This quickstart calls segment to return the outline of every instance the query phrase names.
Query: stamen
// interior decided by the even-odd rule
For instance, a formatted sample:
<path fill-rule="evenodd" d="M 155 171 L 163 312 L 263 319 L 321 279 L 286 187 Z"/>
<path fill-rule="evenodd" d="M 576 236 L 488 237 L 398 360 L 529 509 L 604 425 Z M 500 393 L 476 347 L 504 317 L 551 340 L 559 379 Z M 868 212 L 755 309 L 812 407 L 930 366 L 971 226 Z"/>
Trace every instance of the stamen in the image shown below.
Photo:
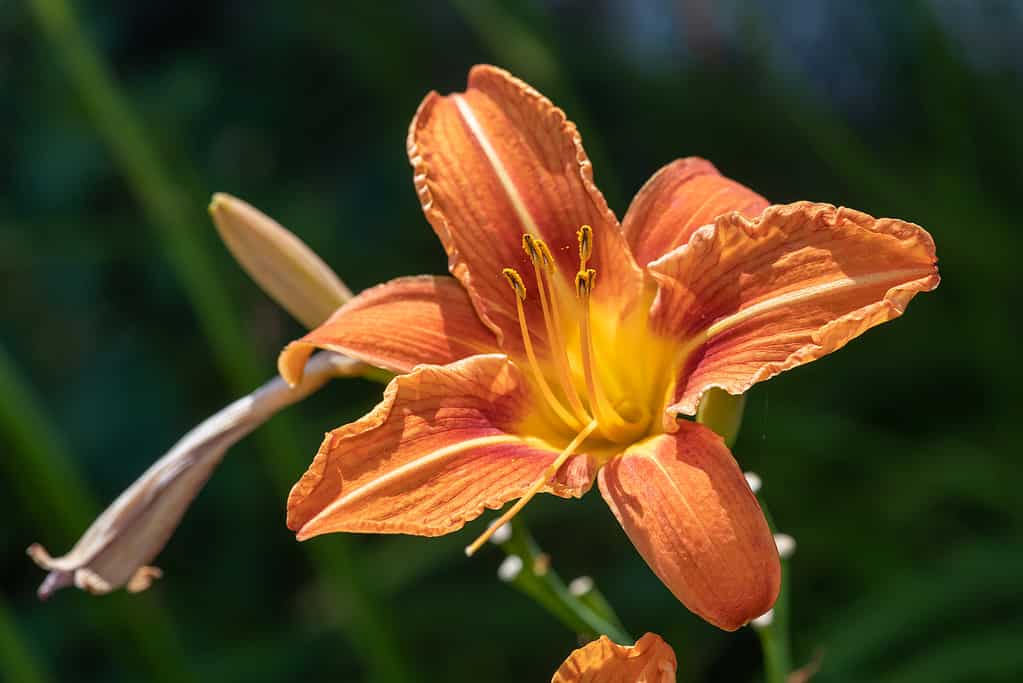
<path fill-rule="evenodd" d="M 592 228 L 588 225 L 582 225 L 577 233 L 579 244 L 580 266 L 580 271 L 586 270 L 587 264 L 592 255 Z"/>
<path fill-rule="evenodd" d="M 576 429 L 581 423 L 572 414 L 568 412 L 554 394 L 549 386 L 536 358 L 522 303 L 525 299 L 527 292 L 521 277 L 517 271 L 511 268 L 504 268 L 502 273 L 508 281 L 516 296 L 516 306 L 520 329 L 526 354 L 535 379 L 544 397 L 560 418 L 571 428 Z"/>
<path fill-rule="evenodd" d="M 549 249 L 543 240 L 536 240 L 536 245 L 540 252 L 543 260 L 543 266 L 546 273 L 553 274 L 556 270 L 556 263 Z"/>
<path fill-rule="evenodd" d="M 592 290 L 595 279 L 596 273 L 595 269 L 587 269 L 578 271 L 576 278 L 576 288 L 577 296 L 585 303 L 588 310 L 588 299 L 589 295 Z"/>
<path fill-rule="evenodd" d="M 522 235 L 522 242 L 523 248 L 533 265 L 536 266 L 541 258 L 541 255 L 537 249 L 536 240 L 529 234 L 527 233 Z"/>
<path fill-rule="evenodd" d="M 553 316 L 554 296 L 553 289 L 548 290 L 550 282 L 545 282 L 544 274 L 553 273 L 554 263 L 546 244 L 543 240 L 535 239 L 530 234 L 523 234 L 523 247 L 533 264 L 552 357 L 555 362 L 558 380 L 573 412 L 582 424 L 592 419 L 583 406 L 579 393 L 571 379 L 564 339 L 560 325 Z"/>
<path fill-rule="evenodd" d="M 517 502 L 488 527 L 486 531 L 465 549 L 466 556 L 471 556 L 485 543 L 496 530 L 509 521 L 524 507 L 557 472 L 560 468 L 593 431 L 598 427 L 597 420 L 593 420 L 582 429 L 572 441 L 544 471 L 542 475 L 535 481 Z"/>
<path fill-rule="evenodd" d="M 511 268 L 504 268 L 502 273 L 508 281 L 516 296 L 520 300 L 525 300 L 527 293 L 523 280 L 517 271 Z"/>
<path fill-rule="evenodd" d="M 623 419 L 611 405 L 596 377 L 593 366 L 594 353 L 589 314 L 589 298 L 594 286 L 596 272 L 593 268 L 579 271 L 576 277 L 576 290 L 581 303 L 580 331 L 581 337 L 580 341 L 587 394 L 591 409 L 600 425 L 601 431 L 612 441 L 622 441 L 628 438 L 630 423 Z"/>

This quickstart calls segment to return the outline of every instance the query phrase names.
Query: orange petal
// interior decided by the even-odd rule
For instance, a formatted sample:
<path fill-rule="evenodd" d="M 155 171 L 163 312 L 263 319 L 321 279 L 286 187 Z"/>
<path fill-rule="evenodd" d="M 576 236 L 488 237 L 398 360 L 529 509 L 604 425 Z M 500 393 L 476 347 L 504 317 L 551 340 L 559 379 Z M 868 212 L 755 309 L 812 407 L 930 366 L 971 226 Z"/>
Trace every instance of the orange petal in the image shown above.
<path fill-rule="evenodd" d="M 677 661 L 672 648 L 656 634 L 647 633 L 632 646 L 621 646 L 603 636 L 572 652 L 554 675 L 550 683 L 674 683 L 676 679 Z"/>
<path fill-rule="evenodd" d="M 418 276 L 399 278 L 366 290 L 339 309 L 323 324 L 302 338 L 288 345 L 281 354 L 278 363 L 282 376 L 292 383 L 301 378 L 302 369 L 313 350 L 320 348 L 332 350 L 394 372 L 403 373 L 420 364 L 446 364 L 479 353 L 489 353 L 496 350 L 496 341 L 492 333 L 481 323 L 461 285 L 454 278 L 439 276 Z"/>
<path fill-rule="evenodd" d="M 387 388 L 382 402 L 366 417 L 328 433 L 309 469 L 292 490 L 288 500 L 288 525 L 302 540 L 324 533 L 341 531 L 413 534 L 435 536 L 455 531 L 487 509 L 497 509 L 507 501 L 521 496 L 560 454 L 536 441 L 514 435 L 515 426 L 529 413 L 532 400 L 529 389 L 516 366 L 503 355 L 477 355 L 446 366 L 420 366 L 409 374 L 396 377 Z M 575 456 L 559 469 L 554 482 L 543 490 L 564 497 L 582 495 L 592 484 L 594 467 L 589 456 Z"/>
<path fill-rule="evenodd" d="M 527 316 L 543 351 L 544 328 L 530 263 L 522 250 L 521 236 L 527 232 L 546 241 L 559 266 L 561 284 L 574 294 L 574 278 L 579 268 L 577 230 L 586 223 L 594 230 L 594 252 L 590 265 L 599 272 L 594 299 L 614 298 L 623 315 L 642 288 L 642 273 L 632 258 L 615 217 L 593 181 L 592 166 L 583 149 L 577 129 L 556 106 L 532 88 L 501 69 L 479 65 L 470 72 L 467 91 L 446 96 L 431 93 L 423 100 L 409 130 L 408 153 L 414 172 L 415 185 L 425 213 L 447 250 L 451 272 L 464 284 L 484 322 L 494 330 L 504 348 L 516 354 L 521 350 L 514 297 L 500 273 L 504 267 L 517 268 L 532 293 L 526 302 Z"/>
<path fill-rule="evenodd" d="M 675 434 L 662 434 L 630 449 L 599 471 L 599 487 L 607 503 L 644 559 L 674 595 L 692 611 L 723 630 L 735 630 L 772 607 L 780 589 L 780 562 L 773 538 L 758 502 L 723 440 L 704 426 L 682 419 Z"/>
<path fill-rule="evenodd" d="M 876 219 L 859 211 L 802 201 L 794 204 L 770 207 L 752 221 L 736 213 L 720 217 L 715 224 L 698 230 L 687 244 L 650 265 L 649 270 L 660 286 L 652 311 L 651 325 L 656 332 L 677 338 L 689 352 L 676 391 L 676 402 L 668 412 L 693 414 L 703 392 L 714 385 L 738 395 L 757 382 L 835 351 L 871 327 L 900 316 L 915 293 L 932 290 L 939 284 L 934 243 L 930 235 L 918 225 L 894 219 Z"/>
<path fill-rule="evenodd" d="M 766 199 L 742 185 L 721 175 L 711 163 L 701 158 L 691 157 L 673 161 L 654 174 L 638 193 L 629 208 L 623 222 L 623 230 L 637 262 L 646 265 L 687 242 L 692 234 L 701 226 L 712 223 L 719 216 L 735 210 L 751 218 L 762 212 L 769 204 Z"/>

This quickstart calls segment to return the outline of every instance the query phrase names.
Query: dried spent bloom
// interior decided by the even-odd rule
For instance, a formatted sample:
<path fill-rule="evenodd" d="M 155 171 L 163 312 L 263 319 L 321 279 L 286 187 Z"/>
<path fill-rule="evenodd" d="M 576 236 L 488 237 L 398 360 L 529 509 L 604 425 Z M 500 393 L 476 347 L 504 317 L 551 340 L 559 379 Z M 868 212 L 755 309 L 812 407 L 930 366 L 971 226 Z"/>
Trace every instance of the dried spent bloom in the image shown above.
<path fill-rule="evenodd" d="M 287 347 L 278 360 L 284 378 L 295 383 L 314 348 L 330 349 L 399 374 L 387 387 L 382 402 L 364 418 L 330 432 L 288 499 L 288 524 L 301 540 L 329 532 L 404 533 L 431 536 L 454 532 L 484 511 L 518 499 L 468 550 L 470 554 L 539 492 L 578 498 L 598 482 L 601 494 L 635 546 L 659 578 L 689 609 L 721 628 L 734 630 L 770 609 L 781 585 L 778 551 L 758 502 L 721 437 L 691 420 L 705 392 L 716 387 L 738 396 L 760 381 L 833 352 L 870 328 L 901 315 L 914 295 L 938 286 L 935 249 L 930 235 L 917 225 L 809 201 L 775 206 L 698 158 L 676 160 L 657 172 L 639 192 L 620 225 L 597 188 L 577 130 L 559 109 L 528 85 L 494 66 L 476 66 L 464 93 L 426 95 L 410 127 L 407 144 L 415 188 L 427 218 L 445 247 L 453 277 L 402 277 L 362 292 L 315 330 Z"/>
<path fill-rule="evenodd" d="M 603 636 L 572 652 L 553 676 L 551 683 L 674 683 L 676 679 L 677 663 L 673 649 L 656 634 L 647 633 L 632 646 L 621 646 Z"/>
<path fill-rule="evenodd" d="M 38 589 L 39 598 L 45 599 L 61 588 L 72 585 L 94 594 L 104 594 L 123 586 L 133 592 L 144 590 L 162 572 L 149 564 L 164 547 L 187 509 L 231 446 L 282 409 L 308 396 L 334 377 L 356 375 L 364 368 L 363 363 L 332 353 L 322 353 L 313 358 L 302 381 L 293 387 L 277 377 L 254 392 L 234 402 L 189 432 L 112 503 L 94 522 L 66 555 L 53 559 L 39 543 L 29 547 L 28 554 L 41 567 L 50 571 Z"/>

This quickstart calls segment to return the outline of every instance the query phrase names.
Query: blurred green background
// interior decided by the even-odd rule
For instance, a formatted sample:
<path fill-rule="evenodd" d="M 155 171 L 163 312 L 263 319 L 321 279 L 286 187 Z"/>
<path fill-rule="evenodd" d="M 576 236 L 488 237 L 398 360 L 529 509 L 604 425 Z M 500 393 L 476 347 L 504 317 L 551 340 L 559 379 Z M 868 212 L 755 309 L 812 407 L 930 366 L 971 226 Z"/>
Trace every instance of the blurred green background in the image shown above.
<path fill-rule="evenodd" d="M 33 593 L 43 575 L 22 552 L 34 540 L 60 555 L 104 505 L 196 422 L 273 374 L 275 354 L 301 330 L 250 283 L 217 241 L 204 209 L 213 190 L 244 197 L 302 235 L 355 290 L 401 274 L 445 271 L 445 259 L 418 207 L 404 151 L 407 123 L 427 90 L 461 90 L 469 66 L 486 61 L 506 67 L 547 94 L 580 125 L 601 187 L 620 217 L 633 193 L 657 167 L 679 156 L 700 155 L 778 203 L 809 198 L 921 223 L 937 240 L 943 284 L 913 302 L 906 317 L 867 334 L 840 353 L 755 388 L 735 453 L 743 466 L 761 474 L 774 519 L 799 542 L 791 573 L 793 638 L 797 663 L 820 656 L 819 681 L 1023 681 L 1023 505 L 1020 501 L 1020 230 L 1023 4 L 1006 0 L 713 2 L 709 0 L 328 3 L 80 2 L 0 2 L 0 486 L 7 522 L 0 527 L 0 678 L 12 681 L 545 681 L 577 642 L 574 634 L 494 576 L 501 554 L 492 546 L 470 561 L 460 551 L 482 526 L 442 539 L 327 536 L 299 545 L 283 525 L 284 490 L 303 472 L 324 431 L 359 416 L 379 399 L 380 386 L 358 380 L 335 384 L 235 447 L 158 561 L 167 574 L 147 595 L 93 598 L 72 590 L 39 604 Z M 523 515 L 563 576 L 592 575 L 633 633 L 660 632 L 680 656 L 680 681 L 755 681 L 761 668 L 757 637 L 748 629 L 725 635 L 687 613 L 647 569 L 596 494 L 575 503 L 537 499 Z"/>

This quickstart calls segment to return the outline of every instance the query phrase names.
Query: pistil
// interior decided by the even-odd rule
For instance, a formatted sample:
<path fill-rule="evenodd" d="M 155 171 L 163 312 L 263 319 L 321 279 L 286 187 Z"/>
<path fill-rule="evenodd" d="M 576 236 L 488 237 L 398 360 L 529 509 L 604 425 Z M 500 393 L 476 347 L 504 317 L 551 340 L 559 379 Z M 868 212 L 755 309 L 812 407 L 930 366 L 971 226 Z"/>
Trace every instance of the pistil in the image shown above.
<path fill-rule="evenodd" d="M 502 272 L 515 294 L 518 319 L 524 346 L 529 363 L 535 379 L 545 399 L 558 416 L 572 429 L 577 429 L 582 424 L 565 408 L 552 391 L 541 369 L 535 354 L 522 303 L 526 299 L 527 291 L 521 277 L 517 271 L 511 268 L 505 268 Z"/>
<path fill-rule="evenodd" d="M 492 536 L 495 531 L 508 522 L 524 507 L 557 472 L 560 468 L 574 453 L 585 440 L 598 426 L 597 421 L 593 420 L 587 424 L 549 466 L 545 469 L 543 473 L 527 490 L 512 507 L 504 513 L 482 534 L 471 544 L 465 548 L 466 556 L 471 556 Z"/>

